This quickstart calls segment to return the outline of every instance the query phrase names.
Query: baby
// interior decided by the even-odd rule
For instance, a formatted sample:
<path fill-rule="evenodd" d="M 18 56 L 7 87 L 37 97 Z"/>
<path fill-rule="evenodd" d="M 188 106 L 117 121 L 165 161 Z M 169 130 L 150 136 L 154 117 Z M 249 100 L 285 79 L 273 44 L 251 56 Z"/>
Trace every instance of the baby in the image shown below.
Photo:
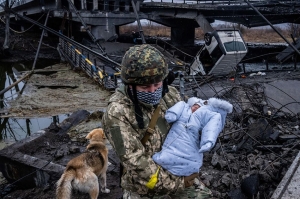
<path fill-rule="evenodd" d="M 212 149 L 216 142 L 218 136 L 224 127 L 227 114 L 232 112 L 232 105 L 227 101 L 215 98 L 211 98 L 206 101 L 192 96 L 187 103 L 181 101 L 177 103 L 166 112 L 165 118 L 168 122 L 173 124 L 162 147 L 161 151 L 153 155 L 153 160 L 173 174 L 179 176 L 188 176 L 194 173 L 198 173 L 203 161 L 203 153 Z M 199 131 L 202 131 L 200 140 Z"/>

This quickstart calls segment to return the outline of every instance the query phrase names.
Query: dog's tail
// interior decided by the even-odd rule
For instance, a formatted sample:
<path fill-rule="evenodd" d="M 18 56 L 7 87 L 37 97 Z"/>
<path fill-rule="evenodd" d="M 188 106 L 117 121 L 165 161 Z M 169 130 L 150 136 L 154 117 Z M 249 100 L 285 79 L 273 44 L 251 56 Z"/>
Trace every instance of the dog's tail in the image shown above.
<path fill-rule="evenodd" d="M 62 175 L 60 179 L 59 179 L 57 183 L 56 194 L 56 198 L 59 199 L 69 199 L 71 198 L 72 188 L 72 181 L 75 177 L 75 171 L 72 169 L 65 171 Z"/>

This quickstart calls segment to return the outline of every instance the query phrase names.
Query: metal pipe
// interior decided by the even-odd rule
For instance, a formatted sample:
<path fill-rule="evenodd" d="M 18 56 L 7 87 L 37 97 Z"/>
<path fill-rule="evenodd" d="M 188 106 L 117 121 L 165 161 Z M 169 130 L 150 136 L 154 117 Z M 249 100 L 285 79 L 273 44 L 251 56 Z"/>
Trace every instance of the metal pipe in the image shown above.
<path fill-rule="evenodd" d="M 132 5 L 134 12 L 136 16 L 137 21 L 139 28 L 140 35 L 142 39 L 142 43 L 145 44 L 146 44 L 146 43 L 143 32 L 139 17 L 136 9 L 136 4 L 135 6 L 134 0 L 131 0 Z"/>
<path fill-rule="evenodd" d="M 42 42 L 45 31 L 44 29 L 43 29 L 40 39 L 38 46 L 38 47 L 35 57 L 32 68 L 32 71 L 34 71 L 36 64 L 37 59 L 40 51 L 40 49 Z M 45 21 L 44 26 L 48 25 L 47 24 L 50 11 L 48 11 Z"/>
<path fill-rule="evenodd" d="M 273 30 L 279 34 L 280 36 L 281 37 L 300 55 L 300 53 L 297 48 L 284 37 L 271 23 L 257 10 L 248 0 L 243 0 L 258 14 L 271 26 Z"/>

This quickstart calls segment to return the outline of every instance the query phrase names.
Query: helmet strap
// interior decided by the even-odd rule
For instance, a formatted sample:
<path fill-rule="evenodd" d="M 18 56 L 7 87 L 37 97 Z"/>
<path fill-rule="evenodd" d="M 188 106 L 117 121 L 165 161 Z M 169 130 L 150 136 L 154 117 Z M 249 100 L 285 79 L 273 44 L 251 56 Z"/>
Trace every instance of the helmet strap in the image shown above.
<path fill-rule="evenodd" d="M 129 86 L 127 86 L 127 92 L 129 96 L 129 97 L 134 104 L 135 110 L 135 114 L 136 120 L 140 129 L 143 129 L 144 127 L 143 114 L 140 107 L 138 103 L 137 95 L 136 86 L 135 84 L 131 84 L 133 93 L 133 95 Z"/>
<path fill-rule="evenodd" d="M 168 80 L 166 77 L 163 81 L 162 97 L 164 97 L 165 94 L 169 92 L 168 85 Z"/>

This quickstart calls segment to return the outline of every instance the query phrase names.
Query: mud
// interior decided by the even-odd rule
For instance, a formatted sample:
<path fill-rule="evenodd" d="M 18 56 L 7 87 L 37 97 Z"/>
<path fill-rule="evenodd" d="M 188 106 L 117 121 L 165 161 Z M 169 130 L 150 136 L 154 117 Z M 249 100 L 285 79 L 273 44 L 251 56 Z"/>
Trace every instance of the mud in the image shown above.
<path fill-rule="evenodd" d="M 33 117 L 54 116 L 60 114 L 64 114 L 71 113 L 75 111 L 83 109 L 88 111 L 103 110 L 105 109 L 111 92 L 101 88 L 96 84 L 94 80 L 90 78 L 82 71 L 72 71 L 70 66 L 67 64 L 59 64 L 48 67 L 43 70 L 38 70 L 27 80 L 25 88 L 22 95 L 19 96 L 16 100 L 8 102 L 11 108 L 6 109 L 7 115 L 4 116 L 6 117 L 28 118 Z"/>

